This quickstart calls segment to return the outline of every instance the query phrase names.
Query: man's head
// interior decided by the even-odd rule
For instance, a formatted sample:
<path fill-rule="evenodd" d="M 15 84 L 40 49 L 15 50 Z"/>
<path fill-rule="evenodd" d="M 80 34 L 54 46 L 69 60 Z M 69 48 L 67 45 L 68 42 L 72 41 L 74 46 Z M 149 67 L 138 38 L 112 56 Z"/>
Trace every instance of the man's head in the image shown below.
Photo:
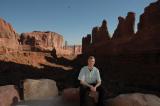
<path fill-rule="evenodd" d="M 88 65 L 89 67 L 93 67 L 95 63 L 95 57 L 93 56 L 89 56 L 88 61 Z"/>

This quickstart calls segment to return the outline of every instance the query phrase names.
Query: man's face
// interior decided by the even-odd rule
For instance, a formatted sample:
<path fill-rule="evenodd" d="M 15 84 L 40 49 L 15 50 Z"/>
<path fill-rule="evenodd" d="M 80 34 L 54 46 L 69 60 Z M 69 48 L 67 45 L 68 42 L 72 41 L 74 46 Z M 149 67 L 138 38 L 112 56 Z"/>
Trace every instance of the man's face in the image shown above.
<path fill-rule="evenodd" d="M 95 63 L 95 59 L 88 59 L 88 65 L 92 67 L 92 65 L 93 67 Z"/>

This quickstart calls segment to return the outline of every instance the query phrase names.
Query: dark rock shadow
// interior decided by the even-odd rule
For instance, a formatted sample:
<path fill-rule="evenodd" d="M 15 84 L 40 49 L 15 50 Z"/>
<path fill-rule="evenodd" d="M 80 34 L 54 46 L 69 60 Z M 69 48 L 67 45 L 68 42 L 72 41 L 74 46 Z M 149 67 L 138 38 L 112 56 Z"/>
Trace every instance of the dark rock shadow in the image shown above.
<path fill-rule="evenodd" d="M 62 65 L 68 67 L 69 66 L 73 66 L 73 61 L 75 60 L 70 60 L 63 57 L 55 57 L 51 56 L 53 57 L 49 56 L 45 56 L 45 58 L 48 62 L 57 64 Z"/>
<path fill-rule="evenodd" d="M 75 83 L 79 84 L 78 83 L 76 77 L 77 77 L 76 73 L 73 70 L 69 71 L 65 71 L 65 70 L 61 68 L 53 67 L 42 64 L 41 65 L 41 66 L 45 67 L 40 69 L 29 65 L 19 64 L 12 62 L 8 62 L 0 61 L 0 86 L 12 84 L 15 85 L 15 86 L 19 92 L 21 96 L 21 99 L 23 99 L 23 81 L 26 79 L 48 79 L 55 80 L 57 84 L 59 91 L 61 91 L 65 88 L 71 87 L 75 87 Z"/>

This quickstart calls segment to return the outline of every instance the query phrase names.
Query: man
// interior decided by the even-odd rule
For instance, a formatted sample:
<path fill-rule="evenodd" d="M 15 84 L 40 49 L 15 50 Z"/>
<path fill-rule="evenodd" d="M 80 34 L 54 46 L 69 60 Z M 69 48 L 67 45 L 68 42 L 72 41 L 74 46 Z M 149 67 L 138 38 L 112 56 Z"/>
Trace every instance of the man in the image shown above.
<path fill-rule="evenodd" d="M 86 96 L 88 91 L 96 92 L 96 90 L 99 94 L 98 100 L 98 104 L 96 105 L 100 106 L 104 106 L 104 100 L 105 92 L 102 86 L 101 85 L 101 79 L 99 71 L 94 65 L 95 63 L 95 58 L 92 56 L 91 55 L 88 59 L 88 65 L 83 67 L 80 71 L 78 78 L 79 81 L 80 79 L 80 106 L 84 106 L 84 103 L 86 103 Z"/>

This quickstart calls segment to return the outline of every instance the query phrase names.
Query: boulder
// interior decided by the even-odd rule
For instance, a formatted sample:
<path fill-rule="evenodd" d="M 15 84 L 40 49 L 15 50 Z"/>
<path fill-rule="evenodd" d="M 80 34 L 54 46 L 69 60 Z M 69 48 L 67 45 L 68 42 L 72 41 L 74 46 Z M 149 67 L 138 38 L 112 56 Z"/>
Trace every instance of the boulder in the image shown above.
<path fill-rule="evenodd" d="M 53 97 L 58 96 L 58 89 L 56 85 L 56 82 L 52 80 L 46 79 L 35 80 L 31 79 L 28 79 L 24 81 L 24 99 L 27 100 L 38 100 L 49 99 Z"/>
<path fill-rule="evenodd" d="M 107 101 L 107 105 L 105 106 L 160 106 L 160 98 L 154 95 L 150 94 L 132 93 L 134 94 L 122 94 L 114 98 Z"/>
<path fill-rule="evenodd" d="M 78 101 L 79 101 L 79 88 L 66 88 L 68 89 L 64 89 L 63 94 L 63 96 L 64 100 L 73 101 L 71 100 Z"/>
<path fill-rule="evenodd" d="M 4 86 L 0 86 L 0 106 L 12 106 L 10 105 L 15 104 L 19 101 L 20 101 L 19 95 L 17 91 L 14 86 L 15 85 L 8 85 Z"/>

